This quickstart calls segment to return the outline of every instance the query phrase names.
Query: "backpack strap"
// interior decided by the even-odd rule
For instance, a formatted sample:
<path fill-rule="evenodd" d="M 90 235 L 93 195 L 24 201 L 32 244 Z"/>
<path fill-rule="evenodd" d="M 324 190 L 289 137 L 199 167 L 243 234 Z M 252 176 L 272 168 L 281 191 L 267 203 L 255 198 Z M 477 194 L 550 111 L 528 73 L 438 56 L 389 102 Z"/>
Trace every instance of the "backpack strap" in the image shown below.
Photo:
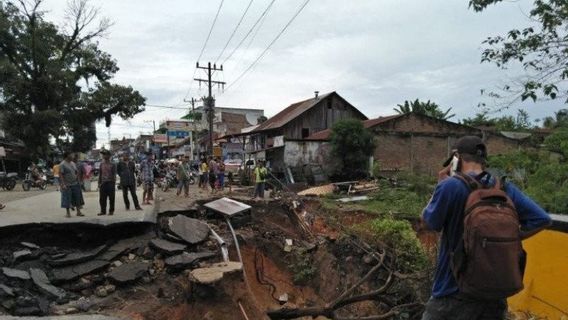
<path fill-rule="evenodd" d="M 499 178 L 497 177 L 495 177 L 495 184 L 493 188 L 497 190 L 500 190 L 505 191 L 506 182 L 507 176 L 503 176 Z"/>

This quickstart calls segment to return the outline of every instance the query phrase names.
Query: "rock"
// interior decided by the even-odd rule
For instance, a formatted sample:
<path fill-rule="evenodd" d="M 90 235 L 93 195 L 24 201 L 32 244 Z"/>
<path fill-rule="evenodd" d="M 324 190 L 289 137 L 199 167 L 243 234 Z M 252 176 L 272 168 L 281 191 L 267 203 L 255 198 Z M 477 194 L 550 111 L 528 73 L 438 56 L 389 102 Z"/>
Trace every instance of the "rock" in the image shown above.
<path fill-rule="evenodd" d="M 16 299 L 16 306 L 19 307 L 27 307 L 36 306 L 37 304 L 37 300 L 30 296 L 18 296 Z"/>
<path fill-rule="evenodd" d="M 178 215 L 168 219 L 168 223 L 167 227 L 170 233 L 188 243 L 193 245 L 202 242 L 206 240 L 208 236 L 210 231 L 209 226 L 205 223 L 197 219 L 190 218 L 183 215 Z"/>
<path fill-rule="evenodd" d="M 142 255 L 144 258 L 148 259 L 152 259 L 154 256 L 154 251 L 149 247 L 145 247 L 143 252 Z"/>
<path fill-rule="evenodd" d="M 285 294 L 280 295 L 278 299 L 278 301 L 281 303 L 279 304 L 284 304 L 288 302 L 289 297 L 287 293 L 283 293 Z"/>
<path fill-rule="evenodd" d="M 19 260 L 24 260 L 24 258 L 31 256 L 32 252 L 28 249 L 24 249 L 24 250 L 17 251 L 13 253 L 13 257 L 14 261 L 15 262 Z"/>
<path fill-rule="evenodd" d="M 182 244 L 176 243 L 161 239 L 153 239 L 150 241 L 150 245 L 157 250 L 163 253 L 168 255 L 172 255 L 177 254 L 183 252 L 186 248 L 187 246 Z"/>
<path fill-rule="evenodd" d="M 13 315 L 18 316 L 37 316 L 41 315 L 41 311 L 37 306 L 34 306 L 30 307 L 19 307 L 14 309 L 13 314 Z"/>
<path fill-rule="evenodd" d="M 41 248 L 37 245 L 33 243 L 27 242 L 21 242 L 20 244 L 25 247 L 31 249 L 39 249 Z"/>
<path fill-rule="evenodd" d="M 291 252 L 293 247 L 292 248 L 293 244 L 293 240 L 291 239 L 285 239 L 284 251 L 287 252 Z"/>
<path fill-rule="evenodd" d="M 116 286 L 111 284 L 109 284 L 105 286 L 105 288 L 109 294 L 115 292 L 116 290 Z"/>
<path fill-rule="evenodd" d="M 118 260 L 115 261 L 111 264 L 115 267 L 119 267 L 124 264 L 120 261 Z"/>
<path fill-rule="evenodd" d="M 165 260 L 165 265 L 171 268 L 176 269 L 184 269 L 190 267 L 195 263 L 201 259 L 210 258 L 216 256 L 215 252 L 204 251 L 206 252 L 190 253 L 184 252 L 182 254 L 170 257 Z"/>
<path fill-rule="evenodd" d="M 66 308 L 64 312 L 64 314 L 75 314 L 79 312 L 80 311 L 76 308 L 72 307 L 68 308 Z"/>
<path fill-rule="evenodd" d="M 32 268 L 30 271 L 31 277 L 33 281 L 36 285 L 41 291 L 54 297 L 59 299 L 65 297 L 66 293 L 63 289 L 52 286 L 46 274 L 43 270 L 39 269 Z"/>
<path fill-rule="evenodd" d="M 47 262 L 52 266 L 64 266 L 76 264 L 87 261 L 91 260 L 109 248 L 105 245 L 103 245 L 91 250 L 78 252 L 67 255 L 61 259 L 51 260 Z"/>
<path fill-rule="evenodd" d="M 4 275 L 10 278 L 15 278 L 23 280 L 30 280 L 31 278 L 29 272 L 27 271 L 3 267 L 1 271 L 5 274 Z"/>
<path fill-rule="evenodd" d="M 60 282 L 64 282 L 74 280 L 82 276 L 102 269 L 106 267 L 110 264 L 108 260 L 100 260 L 96 259 L 98 260 L 93 260 L 76 265 L 69 266 L 61 268 L 53 269 L 53 276 L 52 280 L 56 283 Z"/>
<path fill-rule="evenodd" d="M 14 289 L 3 284 L 0 284 L 0 296 L 10 296 L 14 297 L 15 295 Z"/>
<path fill-rule="evenodd" d="M 136 257 L 136 255 L 131 253 L 128 255 L 128 260 L 132 260 L 131 261 L 135 259 Z"/>
<path fill-rule="evenodd" d="M 95 290 L 95 295 L 99 297 L 105 297 L 109 294 L 105 287 L 100 286 L 102 287 L 97 287 Z"/>
<path fill-rule="evenodd" d="M 11 299 L 2 299 L 2 300 L 1 304 L 3 308 L 7 310 L 11 310 L 15 307 L 16 303 L 15 300 Z"/>
<path fill-rule="evenodd" d="M 212 284 L 217 282 L 221 280 L 225 274 L 227 274 L 242 271 L 242 264 L 238 262 L 233 262 L 229 261 L 229 262 L 216 263 L 204 268 L 199 268 L 191 271 L 190 276 L 191 280 L 200 284 Z"/>
<path fill-rule="evenodd" d="M 109 273 L 109 279 L 114 282 L 118 284 L 126 284 L 138 280 L 146 274 L 149 267 L 149 263 L 139 262 L 135 262 L 133 263 L 125 264 L 121 266 L 116 268 Z"/>
<path fill-rule="evenodd" d="M 70 306 L 74 308 L 83 312 L 85 312 L 89 310 L 94 304 L 94 302 L 88 298 L 84 297 L 79 298 L 79 299 L 69 303 Z"/>
<path fill-rule="evenodd" d="M 38 305 L 42 315 L 46 315 L 50 313 L 50 305 L 49 300 L 44 297 L 40 297 L 39 299 L 38 297 Z"/>

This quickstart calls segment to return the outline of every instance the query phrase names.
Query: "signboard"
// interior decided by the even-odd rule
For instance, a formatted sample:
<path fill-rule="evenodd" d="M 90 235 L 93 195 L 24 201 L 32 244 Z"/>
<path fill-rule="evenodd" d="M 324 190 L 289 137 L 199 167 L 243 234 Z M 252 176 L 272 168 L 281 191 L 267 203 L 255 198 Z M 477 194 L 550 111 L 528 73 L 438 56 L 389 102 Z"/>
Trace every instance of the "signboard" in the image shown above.
<path fill-rule="evenodd" d="M 167 135 L 171 137 L 178 138 L 184 138 L 189 136 L 189 132 L 187 131 L 170 131 L 172 130 L 168 131 Z"/>
<path fill-rule="evenodd" d="M 166 126 L 168 130 L 173 131 L 189 131 L 190 129 L 190 122 L 188 121 L 183 121 L 178 120 L 174 121 L 166 121 Z"/>
<path fill-rule="evenodd" d="M 154 135 L 153 139 L 155 143 L 167 143 L 167 139 L 168 141 L 166 134 L 154 134 Z"/>

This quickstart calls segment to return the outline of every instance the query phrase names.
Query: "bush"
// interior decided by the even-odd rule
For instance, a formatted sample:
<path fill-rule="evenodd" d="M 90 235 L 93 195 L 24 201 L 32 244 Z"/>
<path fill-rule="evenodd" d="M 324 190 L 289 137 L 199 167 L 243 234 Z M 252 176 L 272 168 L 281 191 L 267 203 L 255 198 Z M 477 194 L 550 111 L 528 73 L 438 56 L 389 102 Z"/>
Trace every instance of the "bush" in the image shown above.
<path fill-rule="evenodd" d="M 294 284 L 299 285 L 306 285 L 314 276 L 317 271 L 311 258 L 309 254 L 303 250 L 295 250 L 293 258 L 289 266 L 293 274 L 293 280 Z"/>

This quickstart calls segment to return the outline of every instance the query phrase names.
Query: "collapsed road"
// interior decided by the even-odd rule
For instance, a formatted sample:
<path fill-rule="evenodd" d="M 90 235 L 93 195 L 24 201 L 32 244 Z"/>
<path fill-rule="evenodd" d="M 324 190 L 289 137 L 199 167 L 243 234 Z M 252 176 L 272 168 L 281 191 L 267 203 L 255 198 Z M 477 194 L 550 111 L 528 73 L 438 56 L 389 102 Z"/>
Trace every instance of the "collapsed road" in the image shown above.
<path fill-rule="evenodd" d="M 95 319 L 293 319 L 305 317 L 309 319 L 379 319 L 401 314 L 410 320 L 420 314 L 426 294 L 406 283 L 411 276 L 399 274 L 394 267 L 394 257 L 353 237 L 338 237 L 336 232 L 323 232 L 313 229 L 318 213 L 317 206 L 311 207 L 296 196 L 278 196 L 266 201 L 250 202 L 246 191 L 241 194 L 238 190 L 229 199 L 211 198 L 209 194 L 194 188 L 190 199 L 176 197 L 172 192 L 159 194 L 151 219 L 119 220 L 115 223 L 47 223 L 10 225 L 0 228 L 0 319 L 16 319 L 13 317 L 59 316 L 63 319 L 84 319 L 78 316 L 91 316 Z"/>

